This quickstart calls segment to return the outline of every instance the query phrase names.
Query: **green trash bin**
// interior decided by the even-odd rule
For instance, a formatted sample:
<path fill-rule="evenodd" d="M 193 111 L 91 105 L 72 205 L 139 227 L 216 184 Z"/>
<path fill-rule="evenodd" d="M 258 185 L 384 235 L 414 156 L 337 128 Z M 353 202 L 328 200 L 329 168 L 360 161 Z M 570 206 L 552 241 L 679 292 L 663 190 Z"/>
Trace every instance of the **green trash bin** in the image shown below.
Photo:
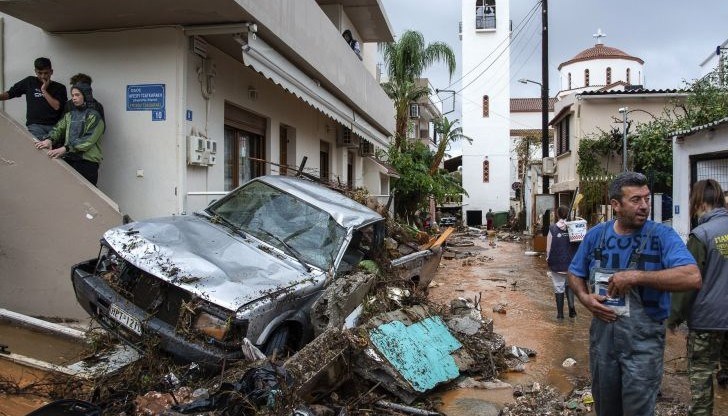
<path fill-rule="evenodd" d="M 508 211 L 498 211 L 494 213 L 493 226 L 494 228 L 498 228 L 506 225 L 508 221 L 508 217 L 509 213 Z"/>

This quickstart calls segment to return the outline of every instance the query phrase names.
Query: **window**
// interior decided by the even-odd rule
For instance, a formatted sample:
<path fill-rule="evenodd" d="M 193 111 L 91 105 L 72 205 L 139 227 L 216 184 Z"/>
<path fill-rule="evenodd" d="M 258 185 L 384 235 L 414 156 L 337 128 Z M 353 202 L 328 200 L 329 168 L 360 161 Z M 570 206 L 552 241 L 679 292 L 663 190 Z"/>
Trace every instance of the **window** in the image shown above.
<path fill-rule="evenodd" d="M 612 72 L 611 67 L 608 67 L 606 70 L 606 85 L 610 85 L 612 82 Z"/>
<path fill-rule="evenodd" d="M 625 80 L 627 84 L 631 85 L 630 76 L 630 68 L 627 68 L 626 71 L 626 80 Z"/>
<path fill-rule="evenodd" d="M 589 69 L 585 69 L 584 74 L 584 86 L 587 87 L 590 85 L 590 81 L 589 77 L 590 77 L 589 73 Z"/>
<path fill-rule="evenodd" d="M 267 119 L 229 103 L 225 103 L 224 116 L 224 189 L 229 192 L 251 179 L 266 174 L 266 144 L 265 140 Z"/>
<path fill-rule="evenodd" d="M 476 0 L 476 14 L 475 29 L 496 29 L 496 13 L 495 0 Z"/>
<path fill-rule="evenodd" d="M 484 119 L 485 118 L 489 117 L 489 97 L 488 95 L 484 95 L 482 101 L 483 110 L 482 108 L 483 115 Z"/>
<path fill-rule="evenodd" d="M 264 141 L 264 137 L 229 126 L 224 126 L 224 158 L 224 188 L 226 192 L 234 189 L 251 179 L 265 174 L 265 166 Z"/>
<path fill-rule="evenodd" d="M 483 161 L 483 181 L 484 183 L 488 183 L 489 181 L 489 162 L 487 159 Z"/>
<path fill-rule="evenodd" d="M 557 155 L 560 155 L 569 151 L 570 150 L 569 139 L 569 125 L 571 116 L 565 116 L 557 125 Z"/>
<path fill-rule="evenodd" d="M 572 74 L 570 73 L 568 73 L 568 90 L 571 90 L 572 88 Z"/>

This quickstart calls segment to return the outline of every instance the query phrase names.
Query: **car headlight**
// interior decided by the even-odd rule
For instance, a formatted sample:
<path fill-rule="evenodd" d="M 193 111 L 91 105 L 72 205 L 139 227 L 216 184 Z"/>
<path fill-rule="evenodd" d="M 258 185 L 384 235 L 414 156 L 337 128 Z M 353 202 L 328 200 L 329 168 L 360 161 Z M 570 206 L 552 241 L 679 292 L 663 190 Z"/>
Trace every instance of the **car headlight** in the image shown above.
<path fill-rule="evenodd" d="M 230 328 L 230 324 L 229 320 L 220 318 L 205 312 L 201 312 L 196 318 L 192 328 L 201 333 L 211 337 L 219 341 L 223 341 L 225 339 Z"/>

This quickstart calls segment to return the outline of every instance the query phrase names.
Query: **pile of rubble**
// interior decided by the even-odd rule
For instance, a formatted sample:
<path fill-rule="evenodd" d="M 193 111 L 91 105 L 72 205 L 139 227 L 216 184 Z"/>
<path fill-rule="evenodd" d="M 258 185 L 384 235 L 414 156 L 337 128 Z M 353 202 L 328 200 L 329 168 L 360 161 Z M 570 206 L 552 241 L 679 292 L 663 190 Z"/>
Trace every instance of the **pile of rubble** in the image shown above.
<path fill-rule="evenodd" d="M 492 321 L 482 319 L 478 299 L 455 299 L 448 309 L 438 305 L 418 304 L 374 315 L 350 329 L 341 329 L 336 326 L 327 327 L 322 333 L 300 351 L 285 360 L 269 359 L 257 352 L 259 360 L 240 367 L 233 366 L 214 379 L 178 382 L 186 377 L 173 377 L 172 388 L 149 392 L 136 398 L 133 415 L 222 414 L 330 415 L 399 414 L 435 415 L 434 404 L 424 399 L 427 392 L 446 384 L 484 388 L 510 388 L 508 384 L 500 382 L 494 377 L 506 369 L 514 351 L 518 351 L 525 356 L 533 353 L 514 347 L 506 347 L 503 337 L 493 332 Z M 406 297 L 398 302 L 409 303 Z"/>

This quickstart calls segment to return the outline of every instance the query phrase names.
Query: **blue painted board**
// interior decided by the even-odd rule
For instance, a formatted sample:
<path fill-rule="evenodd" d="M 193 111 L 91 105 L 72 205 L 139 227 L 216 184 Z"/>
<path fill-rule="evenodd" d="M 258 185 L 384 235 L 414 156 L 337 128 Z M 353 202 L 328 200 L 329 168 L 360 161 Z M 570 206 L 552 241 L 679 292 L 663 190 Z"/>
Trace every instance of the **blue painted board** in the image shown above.
<path fill-rule="evenodd" d="M 415 391 L 422 392 L 428 391 L 440 383 L 451 380 L 459 376 L 459 370 L 451 354 L 462 346 L 452 335 L 439 317 L 431 317 L 414 324 L 407 326 L 397 320 L 380 326 L 371 331 L 370 339 L 376 348 L 389 362 L 412 386 Z"/>

